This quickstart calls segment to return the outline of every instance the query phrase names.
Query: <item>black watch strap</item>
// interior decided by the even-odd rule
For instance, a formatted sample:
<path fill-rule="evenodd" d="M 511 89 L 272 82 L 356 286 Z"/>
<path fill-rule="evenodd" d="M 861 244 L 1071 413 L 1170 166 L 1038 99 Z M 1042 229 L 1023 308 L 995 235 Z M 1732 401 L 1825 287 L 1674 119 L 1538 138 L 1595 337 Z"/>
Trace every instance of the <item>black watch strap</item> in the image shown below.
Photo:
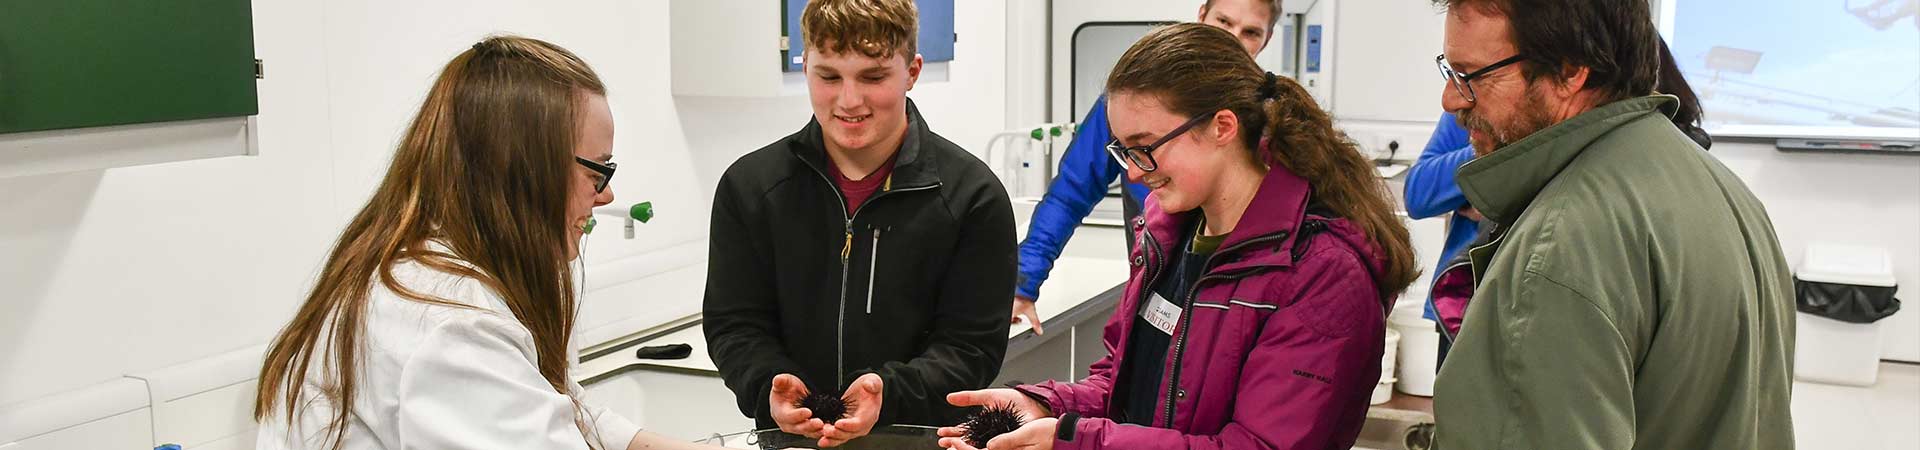
<path fill-rule="evenodd" d="M 1056 439 L 1061 441 L 1072 442 L 1075 436 L 1077 421 L 1081 418 L 1077 413 L 1069 412 L 1060 416 L 1056 424 Z"/>

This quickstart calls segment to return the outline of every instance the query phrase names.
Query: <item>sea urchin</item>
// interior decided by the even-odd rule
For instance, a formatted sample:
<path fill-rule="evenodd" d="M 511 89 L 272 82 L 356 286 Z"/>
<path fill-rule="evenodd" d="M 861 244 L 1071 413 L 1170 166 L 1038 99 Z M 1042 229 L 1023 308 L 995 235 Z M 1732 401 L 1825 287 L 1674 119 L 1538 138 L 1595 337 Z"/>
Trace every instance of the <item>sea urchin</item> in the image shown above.
<path fill-rule="evenodd" d="M 800 400 L 795 406 L 808 409 L 812 414 L 812 418 L 820 419 L 825 423 L 830 424 L 846 417 L 854 402 L 844 399 L 838 393 L 820 392 L 813 392 Z"/>
<path fill-rule="evenodd" d="M 967 421 L 960 426 L 967 431 L 966 439 L 969 444 L 977 448 L 985 448 L 987 442 L 993 438 L 1013 431 L 1025 424 L 1026 420 L 1023 414 L 1016 410 L 1013 403 L 1009 402 L 996 405 L 987 405 L 977 412 L 969 416 Z"/>

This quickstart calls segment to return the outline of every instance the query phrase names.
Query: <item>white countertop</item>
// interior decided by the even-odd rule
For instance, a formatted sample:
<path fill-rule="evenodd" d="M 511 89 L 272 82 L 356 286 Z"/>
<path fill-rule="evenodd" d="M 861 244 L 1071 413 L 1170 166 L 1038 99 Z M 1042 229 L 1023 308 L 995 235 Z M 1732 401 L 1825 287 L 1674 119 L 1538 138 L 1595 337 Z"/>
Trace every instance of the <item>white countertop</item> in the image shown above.
<path fill-rule="evenodd" d="M 718 370 L 708 355 L 707 345 L 701 326 L 695 325 L 652 338 L 633 346 L 623 348 L 594 359 L 583 361 L 575 370 L 575 378 L 579 380 L 615 371 L 632 364 L 699 371 L 718 374 Z M 673 360 L 641 360 L 634 355 L 639 347 L 669 344 L 688 344 L 693 348 L 688 358 Z"/>

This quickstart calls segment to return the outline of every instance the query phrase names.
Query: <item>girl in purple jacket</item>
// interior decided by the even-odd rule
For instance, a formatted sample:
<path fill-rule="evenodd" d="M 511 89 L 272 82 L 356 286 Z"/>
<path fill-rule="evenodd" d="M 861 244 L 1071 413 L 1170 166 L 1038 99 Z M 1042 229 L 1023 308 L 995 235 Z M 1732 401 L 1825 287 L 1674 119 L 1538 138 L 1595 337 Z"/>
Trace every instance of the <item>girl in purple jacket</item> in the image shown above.
<path fill-rule="evenodd" d="M 1127 167 L 1129 179 L 1152 188 L 1144 214 L 1130 225 L 1137 239 L 1126 295 L 1103 331 L 1109 356 L 1095 363 L 1085 380 L 952 393 L 947 401 L 960 406 L 1013 404 L 1030 422 L 988 442 L 985 449 L 1349 449 L 1359 433 L 1381 366 L 1386 315 L 1393 299 L 1417 274 L 1406 228 L 1393 213 L 1390 193 L 1355 147 L 1333 128 L 1330 117 L 1295 82 L 1263 72 L 1228 33 L 1203 25 L 1181 23 L 1149 33 L 1124 54 L 1108 79 L 1109 118 L 1116 140 L 1108 149 Z M 971 450 L 960 427 L 940 429 L 943 447 Z"/>

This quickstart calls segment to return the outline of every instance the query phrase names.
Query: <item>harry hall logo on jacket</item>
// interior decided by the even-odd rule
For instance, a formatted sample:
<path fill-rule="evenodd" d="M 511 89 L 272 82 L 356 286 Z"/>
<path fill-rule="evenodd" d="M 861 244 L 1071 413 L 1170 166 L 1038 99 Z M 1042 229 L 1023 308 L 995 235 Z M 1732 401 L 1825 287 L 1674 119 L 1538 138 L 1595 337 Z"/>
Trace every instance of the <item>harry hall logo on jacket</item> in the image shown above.
<path fill-rule="evenodd" d="M 1294 375 L 1318 381 L 1322 383 L 1331 385 L 1331 379 L 1323 376 L 1304 371 L 1302 370 L 1296 369 L 1292 371 Z"/>

